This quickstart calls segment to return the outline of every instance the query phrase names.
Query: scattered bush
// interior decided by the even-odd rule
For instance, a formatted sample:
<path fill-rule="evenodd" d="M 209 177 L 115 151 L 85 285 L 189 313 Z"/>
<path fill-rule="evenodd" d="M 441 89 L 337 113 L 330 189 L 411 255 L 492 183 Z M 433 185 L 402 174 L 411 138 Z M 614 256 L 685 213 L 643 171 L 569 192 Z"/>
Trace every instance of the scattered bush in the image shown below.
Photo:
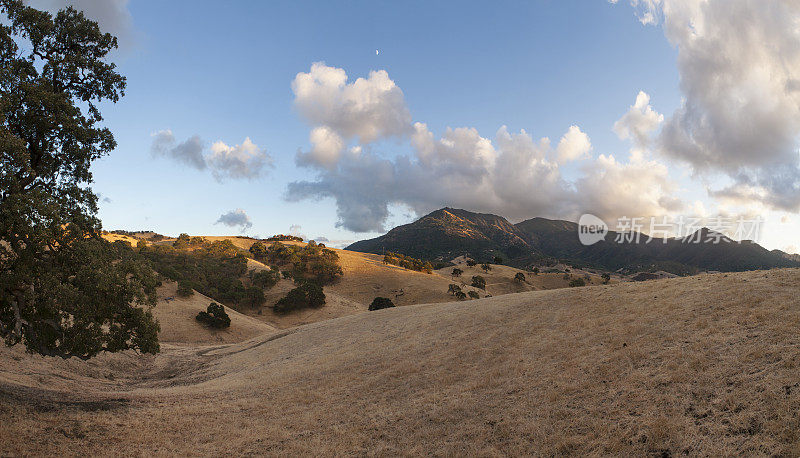
<path fill-rule="evenodd" d="M 266 270 L 256 271 L 255 269 L 250 271 L 249 275 L 251 282 L 253 285 L 263 289 L 270 289 L 276 285 L 280 279 L 280 273 L 276 270 Z"/>
<path fill-rule="evenodd" d="M 452 295 L 454 295 L 462 290 L 460 286 L 456 284 L 450 284 L 448 288 L 448 293 Z"/>
<path fill-rule="evenodd" d="M 532 271 L 534 275 L 538 275 L 540 272 L 539 268 L 538 267 L 534 267 L 532 270 Z"/>
<path fill-rule="evenodd" d="M 482 264 L 481 265 L 481 269 L 482 269 L 486 272 L 490 271 L 492 268 L 490 264 L 488 263 L 484 263 Z"/>
<path fill-rule="evenodd" d="M 463 274 L 463 270 L 458 268 L 454 268 L 451 275 L 454 277 L 459 277 Z"/>
<path fill-rule="evenodd" d="M 462 291 L 458 291 L 455 295 L 456 298 L 460 300 L 462 300 L 466 299 L 467 295 Z"/>
<path fill-rule="evenodd" d="M 398 253 L 390 252 L 385 252 L 383 262 L 386 264 L 396 265 L 407 269 L 431 274 L 433 270 L 433 265 L 429 262 L 403 255 Z"/>
<path fill-rule="evenodd" d="M 473 267 L 478 264 L 477 263 L 475 260 L 471 259 L 467 259 L 466 262 L 469 267 Z"/>
<path fill-rule="evenodd" d="M 569 282 L 569 287 L 582 287 L 586 285 L 585 280 L 581 278 L 577 278 L 572 280 Z"/>
<path fill-rule="evenodd" d="M 477 288 L 485 290 L 486 284 L 484 277 L 480 276 L 473 276 L 471 286 Z"/>
<path fill-rule="evenodd" d="M 601 276 L 603 285 L 604 284 L 608 284 L 609 283 L 611 278 L 609 273 L 603 273 Z"/>
<path fill-rule="evenodd" d="M 469 291 L 468 293 L 469 297 L 473 299 L 477 299 L 479 298 L 479 294 L 477 292 L 473 291 Z"/>
<path fill-rule="evenodd" d="M 391 299 L 383 297 L 376 297 L 369 306 L 368 310 L 373 311 L 388 308 L 395 307 Z"/>
<path fill-rule="evenodd" d="M 213 302 L 208 306 L 206 311 L 200 311 L 196 317 L 196 320 L 201 322 L 212 328 L 221 329 L 228 328 L 231 322 L 230 318 L 222 305 Z"/>
<path fill-rule="evenodd" d="M 284 314 L 296 310 L 307 308 L 318 308 L 324 305 L 326 300 L 325 295 L 321 286 L 312 282 L 303 282 L 298 287 L 291 290 L 274 305 L 273 311 L 280 314 Z"/>
<path fill-rule="evenodd" d="M 520 283 L 525 282 L 526 278 L 525 279 L 525 274 L 521 272 L 519 272 L 515 274 L 514 281 Z"/>
<path fill-rule="evenodd" d="M 179 288 L 184 285 L 218 301 L 228 304 L 239 304 L 247 295 L 245 286 L 239 278 L 245 275 L 247 270 L 245 254 L 228 240 L 210 243 L 198 238 L 192 239 L 188 235 L 179 237 L 179 249 L 169 245 L 149 245 L 139 250 L 139 254 L 150 261 L 156 271 L 163 276 L 179 283 Z"/>
<path fill-rule="evenodd" d="M 182 280 L 178 282 L 176 294 L 180 297 L 189 297 L 193 295 L 194 291 L 191 284 L 187 281 Z"/>
<path fill-rule="evenodd" d="M 265 240 L 269 242 L 292 241 L 299 242 L 303 242 L 303 238 L 298 236 L 281 234 L 277 234 Z"/>
<path fill-rule="evenodd" d="M 293 278 L 297 280 L 310 280 L 322 285 L 328 284 L 333 282 L 343 275 L 338 255 L 335 251 L 314 243 L 310 243 L 304 246 L 285 245 L 279 242 L 274 242 L 262 252 L 261 247 L 256 248 L 263 260 L 272 266 L 286 269 L 282 272 L 284 278 Z M 289 275 L 283 272 L 290 272 Z"/>
<path fill-rule="evenodd" d="M 187 248 L 189 247 L 189 243 L 191 239 L 189 235 L 185 233 L 181 233 L 178 237 L 173 243 L 173 247 L 177 249 L 182 249 Z"/>
<path fill-rule="evenodd" d="M 257 308 L 264 304 L 266 300 L 264 294 L 263 289 L 255 286 L 251 286 L 245 290 L 243 298 L 239 301 L 239 305 L 243 306 L 247 306 L 253 308 Z"/>
<path fill-rule="evenodd" d="M 267 259 L 268 250 L 266 246 L 261 241 L 257 241 L 253 243 L 249 249 L 249 251 L 253 256 L 257 260 L 261 261 Z"/>

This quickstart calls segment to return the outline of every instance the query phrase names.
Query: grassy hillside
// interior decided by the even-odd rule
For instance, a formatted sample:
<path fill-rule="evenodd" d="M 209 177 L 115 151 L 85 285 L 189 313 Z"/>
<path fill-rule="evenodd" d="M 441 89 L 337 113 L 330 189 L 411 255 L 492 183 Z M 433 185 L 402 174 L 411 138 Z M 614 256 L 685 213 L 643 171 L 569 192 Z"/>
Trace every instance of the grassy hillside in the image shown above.
<path fill-rule="evenodd" d="M 0 349 L 0 455 L 80 453 L 85 454 L 295 454 L 582 455 L 800 455 L 800 271 L 794 269 L 694 276 L 640 283 L 527 292 L 472 301 L 402 307 L 344 317 L 265 335 L 237 344 L 199 347 L 164 345 L 163 354 L 153 357 L 130 354 L 104 355 L 89 362 L 55 360 L 27 355 L 19 349 Z"/>

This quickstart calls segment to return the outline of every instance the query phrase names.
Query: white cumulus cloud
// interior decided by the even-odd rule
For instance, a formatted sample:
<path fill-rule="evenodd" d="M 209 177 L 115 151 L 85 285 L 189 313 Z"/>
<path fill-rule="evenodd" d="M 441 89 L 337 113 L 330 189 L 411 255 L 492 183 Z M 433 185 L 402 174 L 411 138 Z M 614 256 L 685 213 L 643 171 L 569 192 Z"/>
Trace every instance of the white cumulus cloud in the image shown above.
<path fill-rule="evenodd" d="M 677 63 L 684 100 L 681 106 L 665 120 L 658 140 L 660 152 L 688 163 L 697 174 L 725 174 L 736 183 L 720 191 L 715 196 L 734 196 L 762 203 L 772 209 L 795 212 L 800 210 L 800 59 L 800 2 L 786 0 L 631 0 L 642 22 L 662 25 L 667 38 L 678 50 Z"/>

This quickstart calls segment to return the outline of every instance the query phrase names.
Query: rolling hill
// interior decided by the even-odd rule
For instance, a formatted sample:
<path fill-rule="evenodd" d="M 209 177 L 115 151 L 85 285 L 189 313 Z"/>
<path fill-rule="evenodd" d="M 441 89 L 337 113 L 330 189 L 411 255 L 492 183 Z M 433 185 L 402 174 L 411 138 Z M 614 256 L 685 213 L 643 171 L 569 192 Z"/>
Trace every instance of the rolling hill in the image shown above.
<path fill-rule="evenodd" d="M 648 243 L 616 242 L 617 233 L 610 231 L 605 240 L 590 246 L 583 246 L 578 239 L 578 224 L 573 222 L 535 218 L 514 224 L 499 216 L 445 208 L 431 213 L 412 223 L 396 227 L 381 237 L 357 242 L 349 246 L 348 250 L 377 253 L 392 251 L 429 260 L 447 260 L 464 255 L 480 261 L 500 256 L 511 266 L 523 267 L 549 260 L 556 260 L 573 265 L 630 273 L 640 271 L 654 271 L 661 270 L 678 274 L 692 274 L 702 270 L 737 271 L 800 266 L 800 262 L 779 251 L 770 251 L 749 240 L 739 243 L 723 237 L 721 243 L 714 243 L 709 230 L 703 227 L 698 234 L 689 235 L 687 239 L 697 236 L 701 243 L 687 243 L 682 239 L 654 239 Z M 647 240 L 648 236 L 642 235 L 640 240 Z"/>
<path fill-rule="evenodd" d="M 480 214 L 458 209 L 444 208 L 427 215 L 412 223 L 396 227 L 384 235 L 373 239 L 356 242 L 347 247 L 348 250 L 380 254 L 386 251 L 393 251 L 417 258 L 449 260 L 462 255 L 468 255 L 476 259 L 491 260 L 493 256 L 500 256 L 506 259 L 513 259 L 529 256 L 531 252 L 531 236 L 501 217 L 489 214 Z"/>
<path fill-rule="evenodd" d="M 465 302 L 415 305 L 343 317 L 261 335 L 234 344 L 164 344 L 161 355 L 105 354 L 88 362 L 27 355 L 21 348 L 0 348 L 0 455 L 57 455 L 65 452 L 84 455 L 399 455 L 658 455 L 795 456 L 800 454 L 800 301 L 800 270 L 784 269 L 676 278 L 649 282 L 525 292 Z"/>

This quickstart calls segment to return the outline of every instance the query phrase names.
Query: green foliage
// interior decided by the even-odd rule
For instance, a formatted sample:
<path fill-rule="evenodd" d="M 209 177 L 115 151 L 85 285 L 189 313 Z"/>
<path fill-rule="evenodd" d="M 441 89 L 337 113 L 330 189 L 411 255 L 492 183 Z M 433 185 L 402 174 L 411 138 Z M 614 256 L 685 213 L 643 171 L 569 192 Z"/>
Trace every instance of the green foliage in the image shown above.
<path fill-rule="evenodd" d="M 251 270 L 249 274 L 250 280 L 253 285 L 263 289 L 270 289 L 278 283 L 280 279 L 280 273 L 276 270 L 269 269 L 271 270 L 260 270 L 262 271 Z"/>
<path fill-rule="evenodd" d="M 485 278 L 481 276 L 473 276 L 471 286 L 477 288 L 485 290 L 486 284 Z"/>
<path fill-rule="evenodd" d="M 452 276 L 455 277 L 459 277 L 463 274 L 463 270 L 458 268 L 454 268 L 452 271 Z"/>
<path fill-rule="evenodd" d="M 383 262 L 386 264 L 396 265 L 407 269 L 431 274 L 433 270 L 433 265 L 429 262 L 403 255 L 398 253 L 390 252 L 385 252 Z"/>
<path fill-rule="evenodd" d="M 459 291 L 455 293 L 455 297 L 460 300 L 462 300 L 466 299 L 467 295 L 462 291 Z"/>
<path fill-rule="evenodd" d="M 376 297 L 369 306 L 368 310 L 373 311 L 388 308 L 395 307 L 391 299 L 383 297 Z"/>
<path fill-rule="evenodd" d="M 248 291 L 240 279 L 246 272 L 246 256 L 228 240 L 211 242 L 203 241 L 202 245 L 192 246 L 192 239 L 188 240 L 186 248 L 178 249 L 168 245 L 155 245 L 139 251 L 144 258 L 148 259 L 159 273 L 172 280 L 188 285 L 202 294 L 230 305 L 249 305 L 251 300 Z"/>
<path fill-rule="evenodd" d="M 267 259 L 268 250 L 265 244 L 264 245 L 261 241 L 257 241 L 253 243 L 249 249 L 249 251 L 253 256 L 257 260 L 261 261 Z"/>
<path fill-rule="evenodd" d="M 228 328 L 230 326 L 231 322 L 230 318 L 222 305 L 211 302 L 206 311 L 200 311 L 196 317 L 196 320 L 213 328 L 220 329 Z"/>
<path fill-rule="evenodd" d="M 604 284 L 608 284 L 610 281 L 611 277 L 609 273 L 603 273 L 601 276 L 603 285 Z"/>
<path fill-rule="evenodd" d="M 461 288 L 459 285 L 455 284 L 450 284 L 448 288 L 448 292 L 449 294 L 454 295 L 463 290 Z"/>
<path fill-rule="evenodd" d="M 481 269 L 482 269 L 486 272 L 490 271 L 492 268 L 490 264 L 488 263 L 484 263 L 482 264 L 481 265 Z"/>
<path fill-rule="evenodd" d="M 338 255 L 335 251 L 316 244 L 308 244 L 304 246 L 287 245 L 274 241 L 267 249 L 263 259 L 272 266 L 280 268 L 286 268 L 282 273 L 285 278 L 293 278 L 298 281 L 303 280 L 313 281 L 322 285 L 333 283 L 343 275 Z"/>
<path fill-rule="evenodd" d="M 525 274 L 521 272 L 519 272 L 515 274 L 514 281 L 520 283 L 525 282 L 526 278 L 525 279 Z"/>
<path fill-rule="evenodd" d="M 189 235 L 185 233 L 181 233 L 173 243 L 173 247 L 177 249 L 184 249 L 189 247 L 191 239 Z"/>
<path fill-rule="evenodd" d="M 266 239 L 266 241 L 271 242 L 290 241 L 299 242 L 303 242 L 303 238 L 298 236 L 288 235 L 282 234 L 278 234 Z"/>
<path fill-rule="evenodd" d="M 194 291 L 191 283 L 185 280 L 178 281 L 178 283 L 176 294 L 181 297 L 189 297 L 193 295 Z"/>
<path fill-rule="evenodd" d="M 319 308 L 325 304 L 326 297 L 321 286 L 312 282 L 303 282 L 298 287 L 293 289 L 277 302 L 273 308 L 274 313 L 285 314 L 295 310 L 307 308 Z"/>
<path fill-rule="evenodd" d="M 586 285 L 584 279 L 580 278 L 575 278 L 569 282 L 569 287 L 582 287 Z"/>
<path fill-rule="evenodd" d="M 468 292 L 468 296 L 472 299 L 477 299 L 479 298 L 479 294 L 476 292 L 471 290 L 471 291 Z"/>
<path fill-rule="evenodd" d="M 264 304 L 266 300 L 264 294 L 263 289 L 255 286 L 252 286 L 245 289 L 243 296 L 239 302 L 239 306 L 245 306 L 253 308 L 257 308 Z"/>
<path fill-rule="evenodd" d="M 477 265 L 477 262 L 475 260 L 471 259 L 467 259 L 466 262 L 469 267 L 473 267 Z"/>
<path fill-rule="evenodd" d="M 158 352 L 158 326 L 148 308 L 156 303 L 155 288 L 157 280 L 149 266 L 124 244 L 111 244 L 101 239 L 96 196 L 90 189 L 92 162 L 114 150 L 116 143 L 110 130 L 102 126 L 101 104 L 119 101 L 127 82 L 105 58 L 118 46 L 115 37 L 101 32 L 98 25 L 70 6 L 54 15 L 28 7 L 20 0 L 0 0 L 0 199 L 0 337 L 9 345 L 23 343 L 29 351 L 51 356 L 89 358 L 102 351 L 134 349 L 148 353 Z"/>

